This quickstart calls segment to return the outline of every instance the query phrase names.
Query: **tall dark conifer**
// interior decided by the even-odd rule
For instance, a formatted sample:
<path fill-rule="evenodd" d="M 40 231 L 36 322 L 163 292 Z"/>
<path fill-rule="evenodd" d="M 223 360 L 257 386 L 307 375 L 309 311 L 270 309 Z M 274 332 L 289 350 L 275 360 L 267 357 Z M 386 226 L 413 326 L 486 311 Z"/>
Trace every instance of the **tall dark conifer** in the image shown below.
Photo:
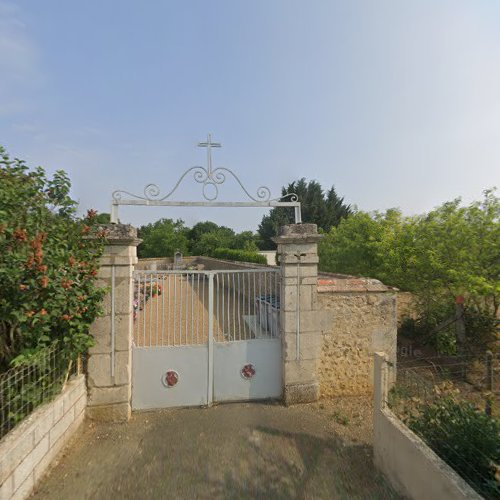
<path fill-rule="evenodd" d="M 342 218 L 349 216 L 352 212 L 350 205 L 346 204 L 343 197 L 338 196 L 333 186 L 325 193 L 320 183 L 314 180 L 307 182 L 305 177 L 293 182 L 282 188 L 282 195 L 289 193 L 295 193 L 302 204 L 302 221 L 306 223 L 313 223 L 317 224 L 319 229 L 328 232 L 332 226 L 338 226 Z M 261 249 L 275 249 L 275 245 L 272 239 L 277 233 L 280 226 L 286 224 L 294 223 L 294 215 L 292 209 L 284 208 L 273 208 L 269 214 L 264 216 L 258 229 L 259 239 L 259 245 Z"/>

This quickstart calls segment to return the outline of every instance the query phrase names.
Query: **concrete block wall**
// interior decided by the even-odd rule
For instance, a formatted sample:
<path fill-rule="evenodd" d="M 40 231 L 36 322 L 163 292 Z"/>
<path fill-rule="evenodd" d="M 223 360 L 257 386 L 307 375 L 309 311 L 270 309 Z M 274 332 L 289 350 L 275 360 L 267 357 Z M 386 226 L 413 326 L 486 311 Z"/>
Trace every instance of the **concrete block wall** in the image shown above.
<path fill-rule="evenodd" d="M 32 492 L 36 484 L 46 472 L 59 453 L 78 429 L 84 420 L 87 401 L 87 393 L 84 375 L 79 375 L 68 382 L 63 392 L 54 400 L 36 409 L 32 415 L 6 435 L 0 442 L 0 500 L 6 500 L 15 499 L 22 500 L 28 497 Z"/>

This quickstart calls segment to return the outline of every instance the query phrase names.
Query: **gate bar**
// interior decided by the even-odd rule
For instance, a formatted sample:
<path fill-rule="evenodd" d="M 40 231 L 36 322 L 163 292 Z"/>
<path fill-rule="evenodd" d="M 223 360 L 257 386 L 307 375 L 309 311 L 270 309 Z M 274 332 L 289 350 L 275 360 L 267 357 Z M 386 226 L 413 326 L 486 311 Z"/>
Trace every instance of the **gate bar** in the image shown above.
<path fill-rule="evenodd" d="M 111 329 L 111 376 L 114 377 L 115 375 L 115 338 L 116 334 L 115 327 L 115 280 L 116 282 L 115 275 L 115 266 L 114 263 L 111 267 Z"/>
<path fill-rule="evenodd" d="M 207 396 L 207 405 L 211 405 L 213 401 L 213 333 L 214 313 L 213 309 L 214 305 L 214 273 L 207 273 L 209 280 L 209 288 L 208 313 L 209 311 L 208 326 L 209 330 L 208 335 L 208 373 Z"/>

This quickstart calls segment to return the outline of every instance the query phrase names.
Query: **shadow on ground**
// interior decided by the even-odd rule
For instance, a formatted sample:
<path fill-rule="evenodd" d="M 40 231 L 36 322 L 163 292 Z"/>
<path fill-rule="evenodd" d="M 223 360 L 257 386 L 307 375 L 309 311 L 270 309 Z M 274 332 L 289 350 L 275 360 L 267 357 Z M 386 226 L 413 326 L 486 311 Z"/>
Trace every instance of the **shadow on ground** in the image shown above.
<path fill-rule="evenodd" d="M 333 422 L 331 412 L 309 405 L 285 408 L 277 404 L 254 404 L 221 405 L 207 409 L 183 409 L 135 414 L 129 424 L 92 426 L 88 424 L 60 462 L 39 486 L 34 499 L 93 498 L 178 498 L 270 498 L 381 499 L 398 498 L 372 466 L 372 447 L 367 443 L 354 442 L 340 435 Z"/>

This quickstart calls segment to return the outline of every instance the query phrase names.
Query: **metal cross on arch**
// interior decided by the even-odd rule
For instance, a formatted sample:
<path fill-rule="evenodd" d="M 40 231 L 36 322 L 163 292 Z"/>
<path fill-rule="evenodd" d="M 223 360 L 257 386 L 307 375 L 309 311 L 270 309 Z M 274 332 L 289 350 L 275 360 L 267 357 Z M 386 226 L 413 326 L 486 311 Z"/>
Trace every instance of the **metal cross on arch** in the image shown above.
<path fill-rule="evenodd" d="M 118 210 L 120 205 L 153 206 L 219 207 L 258 207 L 262 208 L 271 207 L 294 207 L 295 223 L 301 223 L 301 204 L 298 200 L 298 196 L 294 193 L 289 193 L 276 198 L 271 198 L 271 190 L 266 186 L 260 186 L 257 190 L 255 196 L 252 196 L 235 173 L 227 167 L 212 168 L 212 148 L 219 148 L 223 146 L 219 143 L 212 141 L 212 135 L 208 134 L 207 141 L 198 143 L 198 147 L 207 147 L 207 167 L 195 166 L 188 168 L 169 192 L 162 196 L 160 189 L 157 184 L 147 184 L 144 188 L 142 195 L 135 194 L 122 190 L 115 190 L 112 194 L 111 223 L 118 223 Z M 190 174 L 197 183 L 202 184 L 202 195 L 205 201 L 176 201 L 171 198 L 185 178 Z M 228 177 L 235 180 L 250 201 L 218 201 L 219 187 L 225 183 Z"/>
<path fill-rule="evenodd" d="M 214 147 L 218 148 L 222 147 L 222 143 L 213 143 L 212 140 L 212 135 L 209 133 L 207 137 L 207 141 L 198 143 L 198 147 L 206 147 L 207 149 L 207 168 L 209 172 L 212 172 L 212 167 L 211 148 Z"/>

